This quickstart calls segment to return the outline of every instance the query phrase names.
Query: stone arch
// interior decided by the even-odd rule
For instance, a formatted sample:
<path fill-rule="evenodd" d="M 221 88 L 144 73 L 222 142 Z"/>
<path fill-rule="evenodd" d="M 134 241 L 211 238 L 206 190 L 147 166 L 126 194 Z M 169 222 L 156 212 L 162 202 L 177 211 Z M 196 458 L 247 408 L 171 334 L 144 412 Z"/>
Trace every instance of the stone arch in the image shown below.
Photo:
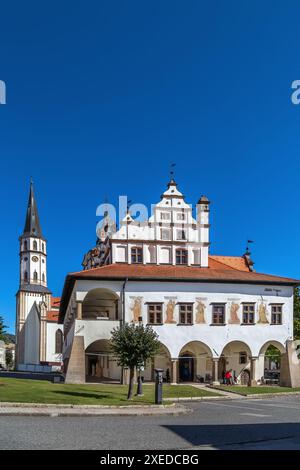
<path fill-rule="evenodd" d="M 113 291 L 109 289 L 105 288 L 97 288 L 89 291 L 86 295 L 83 301 L 82 306 L 82 318 L 85 319 L 95 320 L 99 319 L 116 320 L 119 318 L 119 310 L 120 297 Z"/>
<path fill-rule="evenodd" d="M 160 346 L 161 346 L 160 350 L 153 360 L 147 362 L 145 369 L 141 375 L 143 376 L 145 381 L 154 381 L 155 377 L 155 369 L 163 369 L 163 377 L 166 382 L 170 376 L 171 379 L 172 363 L 171 354 L 168 347 L 164 343 L 160 342 Z"/>
<path fill-rule="evenodd" d="M 212 378 L 212 351 L 208 345 L 198 340 L 187 342 L 180 350 L 178 356 L 178 369 L 179 381 L 183 382 L 186 381 L 211 382 Z"/>
<path fill-rule="evenodd" d="M 218 370 L 218 377 L 219 381 L 224 382 L 225 372 L 230 370 L 233 378 L 233 382 L 245 385 L 244 380 L 245 382 L 246 373 L 249 378 L 249 382 L 250 384 L 251 370 L 251 366 L 252 350 L 250 346 L 243 341 L 237 340 L 233 340 L 226 343 L 223 347 L 222 352 L 219 359 Z"/>
<path fill-rule="evenodd" d="M 121 375 L 121 368 L 117 364 L 116 359 L 115 359 L 111 350 L 110 341 L 107 339 L 98 339 L 90 344 L 85 351 L 85 361 L 86 377 L 86 381 L 90 382 L 113 381 L 120 381 Z"/>
<path fill-rule="evenodd" d="M 280 372 L 281 362 L 281 357 L 286 351 L 285 346 L 280 342 L 276 340 L 271 340 L 264 343 L 261 347 L 259 351 L 258 362 L 258 379 L 261 383 L 270 384 L 279 383 Z M 271 348 L 274 349 L 272 354 Z"/>

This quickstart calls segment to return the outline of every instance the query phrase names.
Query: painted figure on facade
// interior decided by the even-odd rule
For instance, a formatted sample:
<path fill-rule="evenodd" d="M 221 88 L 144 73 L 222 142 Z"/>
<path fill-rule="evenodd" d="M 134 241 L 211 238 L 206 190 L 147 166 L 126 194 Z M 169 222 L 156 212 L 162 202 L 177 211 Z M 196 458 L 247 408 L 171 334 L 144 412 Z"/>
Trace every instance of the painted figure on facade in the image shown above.
<path fill-rule="evenodd" d="M 133 300 L 133 306 L 131 307 L 132 315 L 133 313 L 132 323 L 138 323 L 140 318 L 142 315 L 142 297 L 135 297 Z"/>
<path fill-rule="evenodd" d="M 166 310 L 166 318 L 165 323 L 169 323 L 171 324 L 176 323 L 176 320 L 174 320 L 174 311 L 176 303 L 175 300 L 171 300 L 171 298 L 168 302 Z"/>
<path fill-rule="evenodd" d="M 196 323 L 206 323 L 205 320 L 205 311 L 206 307 L 204 303 L 200 300 L 196 299 L 197 301 L 196 312 Z"/>
<path fill-rule="evenodd" d="M 233 324 L 240 324 L 240 321 L 237 313 L 240 307 L 239 304 L 232 302 L 230 308 L 230 318 L 228 322 L 228 323 Z"/>
<path fill-rule="evenodd" d="M 96 246 L 87 252 L 84 256 L 82 263 L 84 270 L 89 269 L 91 269 L 95 267 L 102 266 L 104 258 L 105 252 L 105 247 L 103 243 L 98 239 L 97 238 Z"/>
<path fill-rule="evenodd" d="M 265 323 L 263 324 L 269 323 L 266 315 L 267 311 L 266 305 L 262 302 L 261 302 L 258 309 L 259 318 L 257 323 Z"/>

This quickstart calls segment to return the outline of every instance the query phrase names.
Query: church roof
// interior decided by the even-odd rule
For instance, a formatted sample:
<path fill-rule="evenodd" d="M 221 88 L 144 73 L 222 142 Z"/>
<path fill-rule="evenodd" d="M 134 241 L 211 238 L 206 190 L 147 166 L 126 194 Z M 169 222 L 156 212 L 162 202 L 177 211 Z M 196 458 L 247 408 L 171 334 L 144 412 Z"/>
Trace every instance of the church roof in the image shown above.
<path fill-rule="evenodd" d="M 37 284 L 24 284 L 20 286 L 19 291 L 22 291 L 36 293 L 47 294 L 45 293 L 51 294 L 51 292 L 47 287 Z"/>
<path fill-rule="evenodd" d="M 23 236 L 31 236 L 39 238 L 43 238 L 40 223 L 38 212 L 37 205 L 34 193 L 33 183 L 31 180 L 30 184 L 30 188 L 28 204 L 27 208 L 25 224 L 23 234 Z"/>
<path fill-rule="evenodd" d="M 65 310 L 76 280 L 129 280 L 142 281 L 201 282 L 255 284 L 284 285 L 294 286 L 300 285 L 300 281 L 295 279 L 284 277 L 249 271 L 242 257 L 233 257 L 209 256 L 209 267 L 205 267 L 170 265 L 144 265 L 119 263 L 107 265 L 83 271 L 68 274 L 66 278 L 60 307 L 59 322 L 63 321 Z"/>

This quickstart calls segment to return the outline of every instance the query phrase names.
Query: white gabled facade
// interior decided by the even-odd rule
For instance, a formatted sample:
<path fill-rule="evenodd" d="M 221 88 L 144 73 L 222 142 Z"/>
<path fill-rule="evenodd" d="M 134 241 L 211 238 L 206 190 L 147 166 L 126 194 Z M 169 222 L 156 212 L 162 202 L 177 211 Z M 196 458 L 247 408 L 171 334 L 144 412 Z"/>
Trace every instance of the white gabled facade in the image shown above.
<path fill-rule="evenodd" d="M 121 372 L 109 350 L 110 331 L 125 322 L 151 324 L 158 334 L 162 347 L 161 352 L 152 364 L 147 364 L 143 373 L 145 380 L 153 380 L 154 368 L 161 367 L 170 374 L 173 383 L 180 381 L 221 381 L 225 370 L 231 369 L 238 383 L 261 383 L 264 379 L 265 355 L 269 345 L 275 345 L 282 355 L 285 351 L 286 345 L 293 337 L 293 289 L 297 282 L 291 279 L 254 273 L 249 251 L 242 257 L 219 257 L 209 255 L 209 200 L 204 196 L 198 201 L 196 218 L 193 217 L 191 206 L 186 203 L 174 180 L 172 179 L 148 221 L 137 223 L 133 220 L 129 210 L 118 231 L 112 231 L 113 222 L 104 217 L 99 244 L 85 256 L 84 271 L 68 275 L 65 284 L 60 312 L 60 320 L 64 322 L 65 339 L 63 355 L 66 380 L 70 382 L 109 379 L 122 380 Z"/>

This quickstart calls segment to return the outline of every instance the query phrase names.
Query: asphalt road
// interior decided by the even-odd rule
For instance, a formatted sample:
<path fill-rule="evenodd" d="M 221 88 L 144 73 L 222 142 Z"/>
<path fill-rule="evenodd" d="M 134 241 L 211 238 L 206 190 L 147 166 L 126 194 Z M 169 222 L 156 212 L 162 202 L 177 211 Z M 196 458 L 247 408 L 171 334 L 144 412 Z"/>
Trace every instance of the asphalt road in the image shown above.
<path fill-rule="evenodd" d="M 200 402 L 192 404 L 193 412 L 184 416 L 136 417 L 67 417 L 0 417 L 0 449 L 129 449 L 181 449 L 300 449 L 300 397 L 285 396 L 276 398 L 260 400 L 256 399 L 248 400 L 239 399 L 214 402 Z"/>

